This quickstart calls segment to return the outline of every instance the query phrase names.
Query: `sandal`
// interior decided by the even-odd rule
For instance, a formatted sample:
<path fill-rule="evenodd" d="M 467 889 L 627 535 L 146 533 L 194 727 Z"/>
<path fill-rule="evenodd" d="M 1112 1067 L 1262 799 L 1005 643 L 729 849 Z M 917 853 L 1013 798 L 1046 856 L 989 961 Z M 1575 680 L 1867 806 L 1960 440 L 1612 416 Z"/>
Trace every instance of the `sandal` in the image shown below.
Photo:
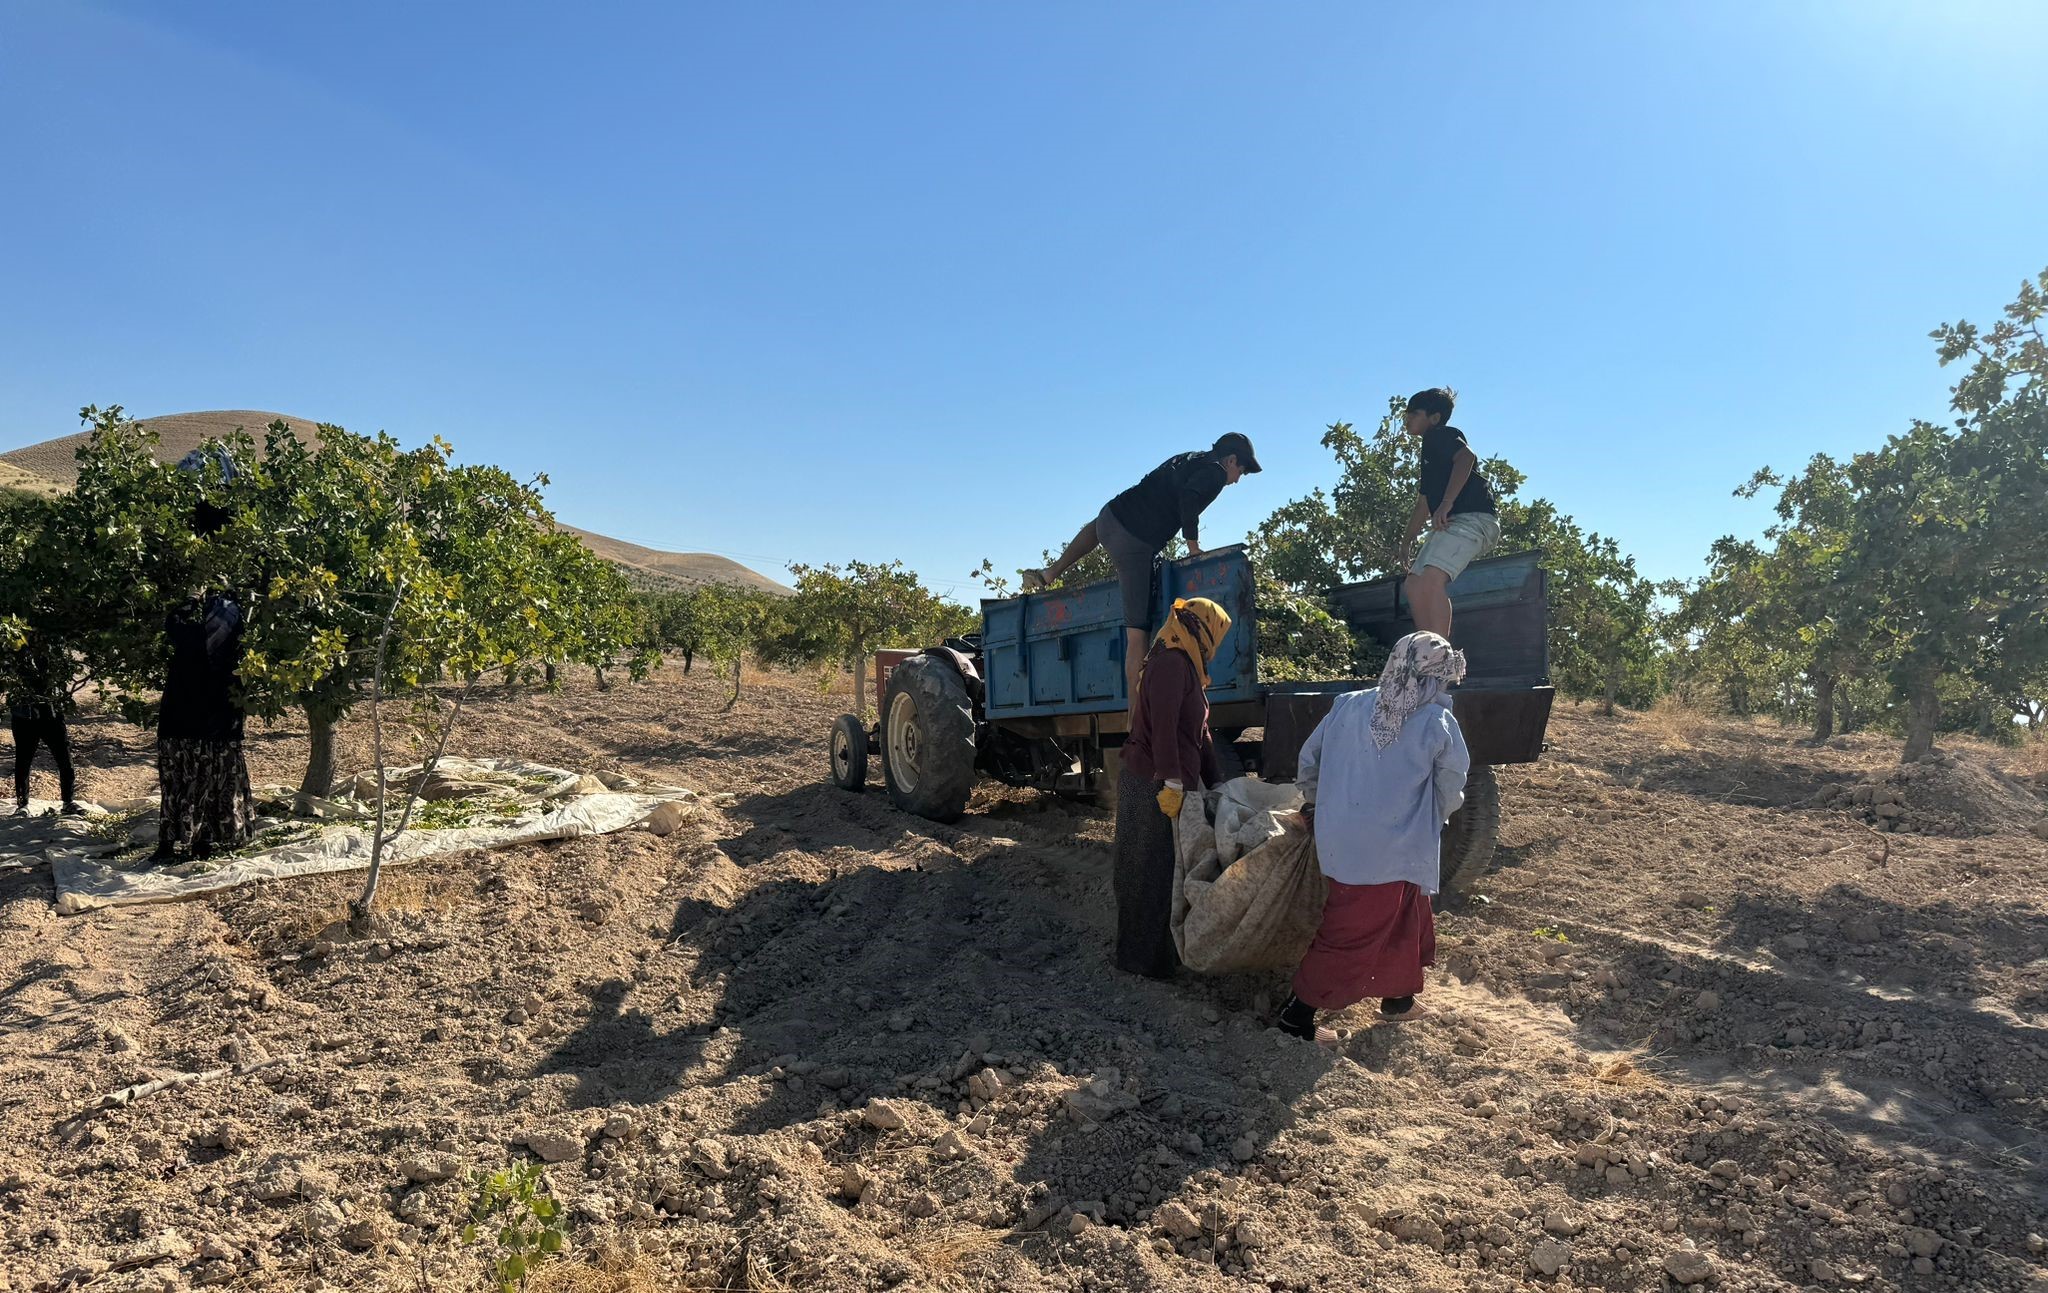
<path fill-rule="evenodd" d="M 1380 1012 L 1380 1021 L 1388 1023 L 1406 1023 L 1431 1017 L 1436 1012 L 1417 1001 L 1405 1010 L 1396 1013 Z"/>

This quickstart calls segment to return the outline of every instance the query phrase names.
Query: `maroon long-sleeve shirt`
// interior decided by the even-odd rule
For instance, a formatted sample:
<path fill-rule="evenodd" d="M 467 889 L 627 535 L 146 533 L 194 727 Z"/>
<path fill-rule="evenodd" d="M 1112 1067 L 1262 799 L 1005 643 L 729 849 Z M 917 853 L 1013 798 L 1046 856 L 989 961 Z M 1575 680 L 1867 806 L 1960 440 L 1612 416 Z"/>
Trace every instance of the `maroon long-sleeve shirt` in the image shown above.
<path fill-rule="evenodd" d="M 1132 721 L 1132 730 L 1122 749 L 1122 774 L 1158 781 L 1180 780 L 1184 787 L 1216 785 L 1220 781 L 1209 723 L 1209 705 L 1192 662 L 1182 650 L 1156 651 L 1148 661 Z"/>

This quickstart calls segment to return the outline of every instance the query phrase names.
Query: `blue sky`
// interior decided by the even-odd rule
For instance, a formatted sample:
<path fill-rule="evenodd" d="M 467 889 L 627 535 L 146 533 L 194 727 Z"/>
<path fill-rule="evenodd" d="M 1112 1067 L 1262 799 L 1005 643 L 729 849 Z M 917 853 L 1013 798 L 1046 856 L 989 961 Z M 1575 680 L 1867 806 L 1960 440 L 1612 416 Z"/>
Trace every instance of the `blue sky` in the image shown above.
<path fill-rule="evenodd" d="M 1329 420 L 1375 421 L 1388 395 L 1447 381 L 1473 444 L 1526 470 L 1530 489 L 1620 540 L 1653 576 L 1693 574 L 1714 536 L 1760 529 L 1765 509 L 1729 497 L 1753 468 L 1866 446 L 1945 405 L 1927 330 L 1959 316 L 1988 321 L 2048 252 L 2048 5 L 2013 3 L 1542 4 L 518 5 L 20 4 L 0 16 L 0 448 L 72 432 L 80 404 L 120 402 L 137 414 L 254 406 L 456 444 L 463 457 L 548 473 L 562 519 L 652 546 L 726 552 L 779 576 L 783 560 L 902 559 L 965 597 L 978 559 L 1024 565 L 1166 454 L 1244 430 L 1268 467 L 1214 505 L 1205 539 L 1237 538 L 1275 506 L 1335 477 L 1318 437 Z"/>

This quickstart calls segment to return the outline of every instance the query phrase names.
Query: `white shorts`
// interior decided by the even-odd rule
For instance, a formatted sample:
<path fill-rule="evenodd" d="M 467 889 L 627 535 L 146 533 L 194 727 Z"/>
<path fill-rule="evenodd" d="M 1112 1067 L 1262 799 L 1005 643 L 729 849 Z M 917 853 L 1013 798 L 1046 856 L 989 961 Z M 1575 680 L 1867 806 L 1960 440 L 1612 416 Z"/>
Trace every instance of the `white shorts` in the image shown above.
<path fill-rule="evenodd" d="M 1409 573 L 1420 574 L 1426 566 L 1442 569 L 1450 580 L 1455 580 L 1471 562 L 1486 554 L 1499 542 L 1501 532 L 1497 516 L 1489 513 L 1470 512 L 1452 515 L 1446 528 L 1431 532 L 1423 542 Z"/>

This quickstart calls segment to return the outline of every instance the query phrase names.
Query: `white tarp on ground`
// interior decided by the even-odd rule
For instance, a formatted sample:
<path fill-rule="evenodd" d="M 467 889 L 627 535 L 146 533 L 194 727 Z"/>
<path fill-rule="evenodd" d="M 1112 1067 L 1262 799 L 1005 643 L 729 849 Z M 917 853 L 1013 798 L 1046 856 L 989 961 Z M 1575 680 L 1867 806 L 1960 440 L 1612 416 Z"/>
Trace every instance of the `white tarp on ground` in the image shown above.
<path fill-rule="evenodd" d="M 0 818 L 0 872 L 33 867 L 45 861 L 52 852 L 88 849 L 103 841 L 109 810 L 98 805 L 82 804 L 88 815 L 83 817 L 59 816 L 60 803 L 53 800 L 30 799 L 26 816 L 14 817 L 10 806 Z"/>
<path fill-rule="evenodd" d="M 263 834 L 237 854 L 174 866 L 149 867 L 142 860 L 155 842 L 155 801 L 129 801 L 130 817 L 102 816 L 51 841 L 41 853 L 51 863 L 58 912 L 68 915 L 103 907 L 182 900 L 259 881 L 361 868 L 369 865 L 375 778 L 367 773 L 343 783 L 345 796 L 320 803 L 327 820 L 262 819 Z M 449 853 L 616 832 L 638 826 L 665 835 L 696 811 L 696 792 L 678 787 L 641 785 L 613 774 L 586 774 L 522 761 L 443 759 L 428 783 L 411 828 L 386 844 L 386 866 Z M 419 768 L 393 771 L 392 818 Z M 113 821 L 125 827 L 110 833 Z"/>

